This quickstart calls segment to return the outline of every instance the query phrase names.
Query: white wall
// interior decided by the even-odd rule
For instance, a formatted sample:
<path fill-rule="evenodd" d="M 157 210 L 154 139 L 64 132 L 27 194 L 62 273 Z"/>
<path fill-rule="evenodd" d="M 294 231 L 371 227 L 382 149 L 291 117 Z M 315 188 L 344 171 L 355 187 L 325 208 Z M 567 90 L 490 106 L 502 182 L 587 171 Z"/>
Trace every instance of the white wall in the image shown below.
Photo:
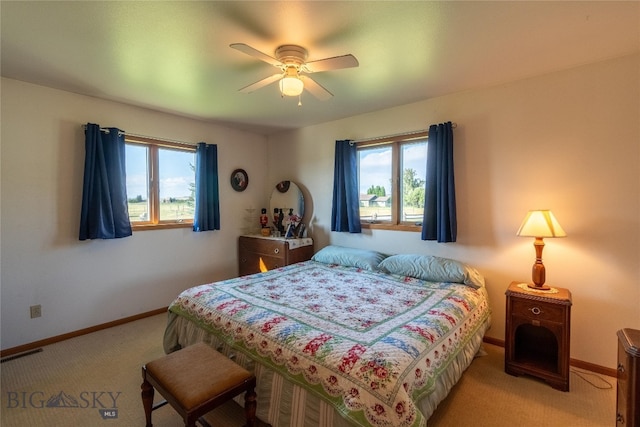
<path fill-rule="evenodd" d="M 167 306 L 181 290 L 194 285 L 235 276 L 237 272 L 237 238 L 245 224 L 244 209 L 266 203 L 266 163 L 262 158 L 266 150 L 266 138 L 202 122 L 105 101 L 2 78 L 1 184 L 1 348 L 5 349 Z M 88 122 L 118 127 L 132 133 L 194 143 L 201 141 L 218 144 L 221 204 L 221 231 L 195 233 L 188 229 L 135 232 L 132 237 L 113 240 L 78 241 L 78 234 L 84 162 L 84 133 L 81 125 Z M 230 172 L 237 167 L 246 169 L 250 179 L 248 189 L 241 193 L 232 190 L 229 183 Z M 42 304 L 42 318 L 29 319 L 29 305 Z"/>
<path fill-rule="evenodd" d="M 5 349 L 166 306 L 180 290 L 193 285 L 234 276 L 237 272 L 236 246 L 244 224 L 244 208 L 265 206 L 274 183 L 286 178 L 297 182 L 305 194 L 307 210 L 305 215 L 318 249 L 330 243 L 371 248 L 390 253 L 430 253 L 470 262 L 486 276 L 493 309 L 493 326 L 488 336 L 504 339 L 504 291 L 511 280 L 528 281 L 535 253 L 530 240 L 514 236 L 527 209 L 551 208 L 567 232 L 567 239 L 547 239 L 544 254 L 548 284 L 570 288 L 573 294 L 571 357 L 608 367 L 615 367 L 616 331 L 624 327 L 640 328 L 640 57 L 635 55 L 491 88 L 460 93 L 276 135 L 267 138 L 210 124 L 2 78 L 0 253 L 1 349 Z M 88 122 L 119 127 L 133 133 L 191 142 L 217 143 L 219 148 L 222 231 L 196 234 L 186 229 L 139 232 L 127 239 L 81 242 L 77 240 L 84 154 L 82 124 Z M 334 143 L 335 139 L 372 137 L 419 129 L 448 120 L 455 121 L 455 159 L 458 206 L 458 243 L 442 244 L 421 241 L 417 233 L 376 231 L 355 235 L 329 233 Z M 251 183 L 244 193 L 231 190 L 227 176 L 238 166 L 248 171 Z M 42 304 L 43 318 L 29 319 L 29 305 Z M 326 104 L 340 101 L 339 94 Z"/>
<path fill-rule="evenodd" d="M 355 247 L 370 248 L 389 253 L 426 253 L 454 258 L 473 264 L 485 275 L 493 309 L 493 325 L 488 336 L 504 339 L 505 289 L 512 280 L 528 281 L 535 256 L 532 239 L 516 237 L 515 232 L 529 209 L 551 208 L 569 236 L 563 239 L 546 239 L 544 255 L 548 284 L 569 288 L 573 294 L 571 341 L 571 357 L 606 367 L 616 367 L 616 331 L 624 327 L 640 328 L 640 58 L 634 55 L 500 86 L 450 95 L 400 107 L 279 134 L 269 138 L 269 172 L 272 182 L 285 177 L 298 183 L 305 192 L 308 207 L 305 218 L 316 241 L 316 250 L 330 243 Z M 446 244 L 421 241 L 419 233 L 386 231 L 366 231 L 360 235 L 330 232 L 334 140 L 368 138 L 427 128 L 431 124 L 449 120 L 459 124 L 454 133 L 456 185 L 458 205 L 458 243 Z M 288 152 L 287 163 L 272 153 Z M 341 100 L 339 94 L 326 105 Z"/>

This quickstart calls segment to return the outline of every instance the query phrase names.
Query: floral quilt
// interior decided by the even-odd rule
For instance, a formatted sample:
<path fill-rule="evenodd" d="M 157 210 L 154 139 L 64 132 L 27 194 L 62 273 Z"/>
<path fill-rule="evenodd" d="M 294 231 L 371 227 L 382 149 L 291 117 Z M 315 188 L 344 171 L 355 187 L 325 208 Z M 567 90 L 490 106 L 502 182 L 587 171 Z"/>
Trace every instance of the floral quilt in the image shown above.
<path fill-rule="evenodd" d="M 308 261 L 264 273 L 198 286 L 185 291 L 169 306 L 172 312 L 186 317 L 233 346 L 332 403 L 341 414 L 356 425 L 397 427 L 426 426 L 426 421 L 414 403 L 433 389 L 435 379 L 490 314 L 484 288 L 476 289 L 460 284 L 436 283 L 353 268 Z"/>

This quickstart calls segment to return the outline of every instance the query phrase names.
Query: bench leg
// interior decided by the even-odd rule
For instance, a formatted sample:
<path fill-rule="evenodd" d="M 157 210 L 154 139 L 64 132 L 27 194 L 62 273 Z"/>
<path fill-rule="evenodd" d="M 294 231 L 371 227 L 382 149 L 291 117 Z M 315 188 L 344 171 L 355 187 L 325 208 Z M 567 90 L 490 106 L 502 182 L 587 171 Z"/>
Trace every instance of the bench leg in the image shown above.
<path fill-rule="evenodd" d="M 141 394 L 146 420 L 146 427 L 152 427 L 152 423 L 151 418 L 153 408 L 154 390 L 153 386 L 146 380 L 146 370 L 144 366 L 142 369 L 143 382 L 141 386 Z"/>
<path fill-rule="evenodd" d="M 244 401 L 245 405 L 244 403 L 246 422 L 246 427 L 257 427 L 256 416 L 256 409 L 257 405 L 256 398 L 256 394 L 254 388 L 250 388 L 245 394 Z"/>

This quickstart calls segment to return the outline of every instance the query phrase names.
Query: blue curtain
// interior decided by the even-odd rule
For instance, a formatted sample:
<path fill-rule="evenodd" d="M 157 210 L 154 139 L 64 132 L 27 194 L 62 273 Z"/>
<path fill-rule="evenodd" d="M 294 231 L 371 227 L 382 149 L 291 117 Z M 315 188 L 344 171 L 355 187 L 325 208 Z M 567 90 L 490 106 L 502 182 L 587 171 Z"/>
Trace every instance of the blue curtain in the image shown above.
<path fill-rule="evenodd" d="M 355 144 L 351 144 L 350 140 L 336 141 L 335 150 L 334 181 L 331 226 L 331 231 L 347 232 L 354 233 L 361 233 L 361 226 L 359 212 L 359 199 L 358 182 L 357 159 L 357 150 Z"/>
<path fill-rule="evenodd" d="M 213 230 L 220 230 L 220 214 L 219 191 L 217 150 L 217 145 L 202 142 L 197 144 L 196 155 L 196 174 L 195 197 L 195 214 L 194 218 L 193 231 L 199 232 Z"/>
<path fill-rule="evenodd" d="M 128 213 L 126 185 L 125 146 L 124 133 L 116 128 L 101 129 L 99 125 L 88 123 L 85 130 L 85 160 L 82 203 L 79 236 L 79 240 L 96 239 L 109 239 L 126 237 L 132 235 L 132 231 Z"/>
<path fill-rule="evenodd" d="M 446 123 L 430 126 L 427 147 L 427 174 L 425 188 L 425 201 L 422 232 L 422 240 L 437 240 L 437 242 L 455 242 L 457 235 L 457 224 L 453 156 L 453 133 L 451 121 Z"/>

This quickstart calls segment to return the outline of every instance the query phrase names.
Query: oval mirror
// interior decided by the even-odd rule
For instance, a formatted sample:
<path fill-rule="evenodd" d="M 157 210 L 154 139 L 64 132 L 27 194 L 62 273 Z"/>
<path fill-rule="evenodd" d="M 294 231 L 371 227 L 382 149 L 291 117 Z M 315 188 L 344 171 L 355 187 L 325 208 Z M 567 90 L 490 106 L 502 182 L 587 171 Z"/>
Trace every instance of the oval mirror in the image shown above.
<path fill-rule="evenodd" d="M 290 181 L 281 181 L 276 186 L 272 192 L 270 200 L 270 209 L 269 214 L 271 223 L 274 216 L 274 211 L 278 211 L 282 210 L 283 215 L 287 217 L 291 214 L 297 215 L 301 219 L 304 214 L 304 198 L 302 192 L 296 184 Z"/>

